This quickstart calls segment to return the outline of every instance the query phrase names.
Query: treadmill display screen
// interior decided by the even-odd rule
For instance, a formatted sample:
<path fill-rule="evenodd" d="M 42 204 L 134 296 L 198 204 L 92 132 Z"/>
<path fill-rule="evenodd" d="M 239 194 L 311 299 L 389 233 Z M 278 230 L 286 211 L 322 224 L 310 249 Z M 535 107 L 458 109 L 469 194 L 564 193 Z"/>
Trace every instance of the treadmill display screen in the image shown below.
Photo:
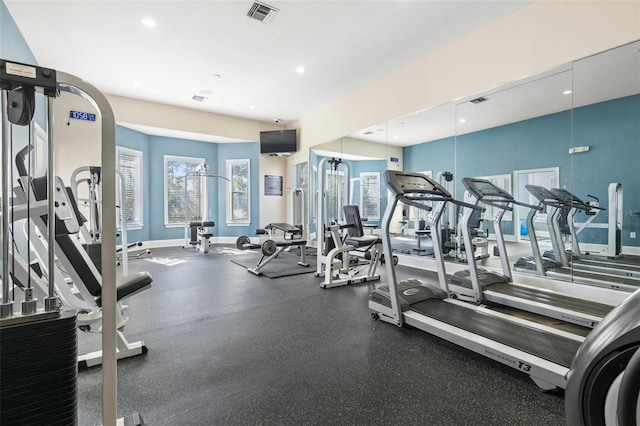
<path fill-rule="evenodd" d="M 537 200 L 544 203 L 555 202 L 559 201 L 557 196 L 546 188 L 541 186 L 536 185 L 526 184 L 525 187 Z"/>
<path fill-rule="evenodd" d="M 417 173 L 411 173 L 387 170 L 385 176 L 388 188 L 396 195 L 423 194 L 429 194 L 449 198 L 450 194 L 445 190 L 439 186 L 439 184 L 425 175 Z"/>
<path fill-rule="evenodd" d="M 514 199 L 509 193 L 487 180 L 481 179 L 467 178 L 463 178 L 463 182 L 466 188 L 471 192 L 478 198 L 481 199 L 487 197 L 496 197 L 509 200 Z"/>
<path fill-rule="evenodd" d="M 550 190 L 554 194 L 564 203 L 568 205 L 572 205 L 577 204 L 581 206 L 587 206 L 584 202 L 574 195 L 568 191 L 564 189 L 560 188 L 554 188 Z"/>

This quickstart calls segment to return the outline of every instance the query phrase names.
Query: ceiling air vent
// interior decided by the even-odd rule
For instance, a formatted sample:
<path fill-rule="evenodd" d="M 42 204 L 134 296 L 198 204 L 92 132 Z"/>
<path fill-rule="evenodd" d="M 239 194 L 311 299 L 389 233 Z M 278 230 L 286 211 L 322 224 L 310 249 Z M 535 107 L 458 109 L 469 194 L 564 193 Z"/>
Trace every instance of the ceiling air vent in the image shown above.
<path fill-rule="evenodd" d="M 488 101 L 488 99 L 484 97 L 478 97 L 478 98 L 470 100 L 470 102 L 474 104 L 479 104 Z"/>
<path fill-rule="evenodd" d="M 272 21 L 275 16 L 279 11 L 279 9 L 257 1 L 252 4 L 252 5 L 247 14 L 248 17 L 255 19 L 264 23 L 268 24 Z"/>
<path fill-rule="evenodd" d="M 199 102 L 204 102 L 202 101 L 206 100 L 206 97 L 198 95 L 193 95 L 192 98 L 192 100 Z"/>

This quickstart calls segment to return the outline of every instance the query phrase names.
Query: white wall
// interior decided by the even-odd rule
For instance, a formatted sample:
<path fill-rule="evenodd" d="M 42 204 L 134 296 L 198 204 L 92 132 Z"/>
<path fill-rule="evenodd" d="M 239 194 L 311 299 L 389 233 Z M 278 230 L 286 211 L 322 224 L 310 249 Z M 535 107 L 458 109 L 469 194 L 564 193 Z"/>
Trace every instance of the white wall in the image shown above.
<path fill-rule="evenodd" d="M 263 227 L 270 223 L 285 222 L 286 214 L 287 200 L 288 194 L 286 190 L 289 186 L 286 179 L 286 162 L 285 158 L 260 154 L 259 171 L 260 215 L 260 222 L 259 226 Z M 265 175 L 283 176 L 283 196 L 265 196 L 264 191 L 264 187 Z"/>
<path fill-rule="evenodd" d="M 78 166 L 101 166 L 101 121 L 95 109 L 87 100 L 67 92 L 62 92 L 55 102 L 54 119 L 54 137 L 56 144 L 54 153 L 55 173 L 63 179 L 67 185 L 71 185 L 70 178 L 71 174 Z M 96 114 L 96 121 L 84 121 L 68 118 L 71 110 Z"/>

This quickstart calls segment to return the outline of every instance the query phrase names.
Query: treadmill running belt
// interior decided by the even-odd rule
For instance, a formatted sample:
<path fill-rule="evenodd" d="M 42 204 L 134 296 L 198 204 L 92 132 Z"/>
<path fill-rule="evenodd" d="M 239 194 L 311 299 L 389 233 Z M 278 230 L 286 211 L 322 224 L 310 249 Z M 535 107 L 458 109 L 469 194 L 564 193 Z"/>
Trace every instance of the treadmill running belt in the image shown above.
<path fill-rule="evenodd" d="M 639 280 L 636 278 L 627 277 L 619 275 L 615 275 L 603 274 L 591 271 L 584 271 L 575 269 L 571 270 L 564 268 L 557 268 L 554 272 L 563 274 L 569 276 L 573 276 L 578 278 L 582 278 L 594 280 L 600 280 L 605 283 L 607 282 L 616 284 L 620 284 L 633 285 L 638 286 Z"/>
<path fill-rule="evenodd" d="M 590 267 L 607 268 L 620 270 L 621 271 L 627 271 L 631 273 L 640 273 L 640 265 L 636 265 L 625 263 L 606 263 L 598 260 L 586 259 L 572 260 L 571 264 L 573 268 Z"/>
<path fill-rule="evenodd" d="M 475 334 L 503 344 L 568 368 L 572 361 L 581 343 L 576 341 L 496 317 L 461 306 L 436 299 L 430 299 L 411 305 L 410 309 L 426 316 Z"/>
<path fill-rule="evenodd" d="M 487 287 L 486 289 L 491 291 L 527 300 L 550 305 L 556 307 L 582 313 L 588 314 L 602 318 L 612 310 L 613 306 L 567 296 L 550 293 L 538 290 L 506 283 L 498 283 Z"/>

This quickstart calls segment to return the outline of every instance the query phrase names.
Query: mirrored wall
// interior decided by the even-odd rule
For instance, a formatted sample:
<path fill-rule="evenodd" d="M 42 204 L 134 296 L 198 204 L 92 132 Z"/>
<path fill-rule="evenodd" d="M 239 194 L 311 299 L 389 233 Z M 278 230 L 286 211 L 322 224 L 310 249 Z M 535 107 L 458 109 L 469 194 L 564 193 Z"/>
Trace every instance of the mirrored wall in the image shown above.
<path fill-rule="evenodd" d="M 640 169 L 637 165 L 640 155 L 640 41 L 614 49 L 433 108 L 421 111 L 361 130 L 338 140 L 312 148 L 309 158 L 311 188 L 309 215 L 312 232 L 316 230 L 318 164 L 325 158 L 336 158 L 349 163 L 350 192 L 347 197 L 336 192 L 336 205 L 358 204 L 374 227 L 386 205 L 387 196 L 382 174 L 385 169 L 394 168 L 427 174 L 443 184 L 459 199 L 465 199 L 462 177 L 480 177 L 491 181 L 513 195 L 518 200 L 535 206 L 539 201 L 527 186 L 563 189 L 593 207 L 576 211 L 573 221 L 579 247 L 571 247 L 585 254 L 613 257 L 621 253 L 628 257 L 640 256 Z M 542 252 L 552 250 L 551 237 L 553 232 L 547 223 L 549 208 L 539 212 L 528 222 L 530 207 L 518 207 L 504 215 L 502 228 L 509 245 L 510 264 L 515 265 L 520 258 L 530 258 L 532 254 L 531 236 L 537 239 Z M 429 215 L 408 208 L 395 212 L 391 232 L 400 237 L 397 243 L 400 253 L 415 255 L 429 255 L 428 233 L 422 231 L 429 226 Z M 489 267 L 493 256 L 493 209 L 487 207 L 477 223 L 479 235 L 486 236 L 487 245 L 478 239 L 478 258 L 485 259 Z M 465 260 L 459 248 L 458 210 L 445 213 L 443 228 L 450 243 L 448 257 L 452 261 Z M 324 183 L 343 188 L 339 172 L 332 177 L 327 169 Z M 380 207 L 373 207 L 371 190 L 375 187 L 379 190 Z M 377 185 L 369 186 L 375 182 L 375 173 L 379 174 Z"/>

